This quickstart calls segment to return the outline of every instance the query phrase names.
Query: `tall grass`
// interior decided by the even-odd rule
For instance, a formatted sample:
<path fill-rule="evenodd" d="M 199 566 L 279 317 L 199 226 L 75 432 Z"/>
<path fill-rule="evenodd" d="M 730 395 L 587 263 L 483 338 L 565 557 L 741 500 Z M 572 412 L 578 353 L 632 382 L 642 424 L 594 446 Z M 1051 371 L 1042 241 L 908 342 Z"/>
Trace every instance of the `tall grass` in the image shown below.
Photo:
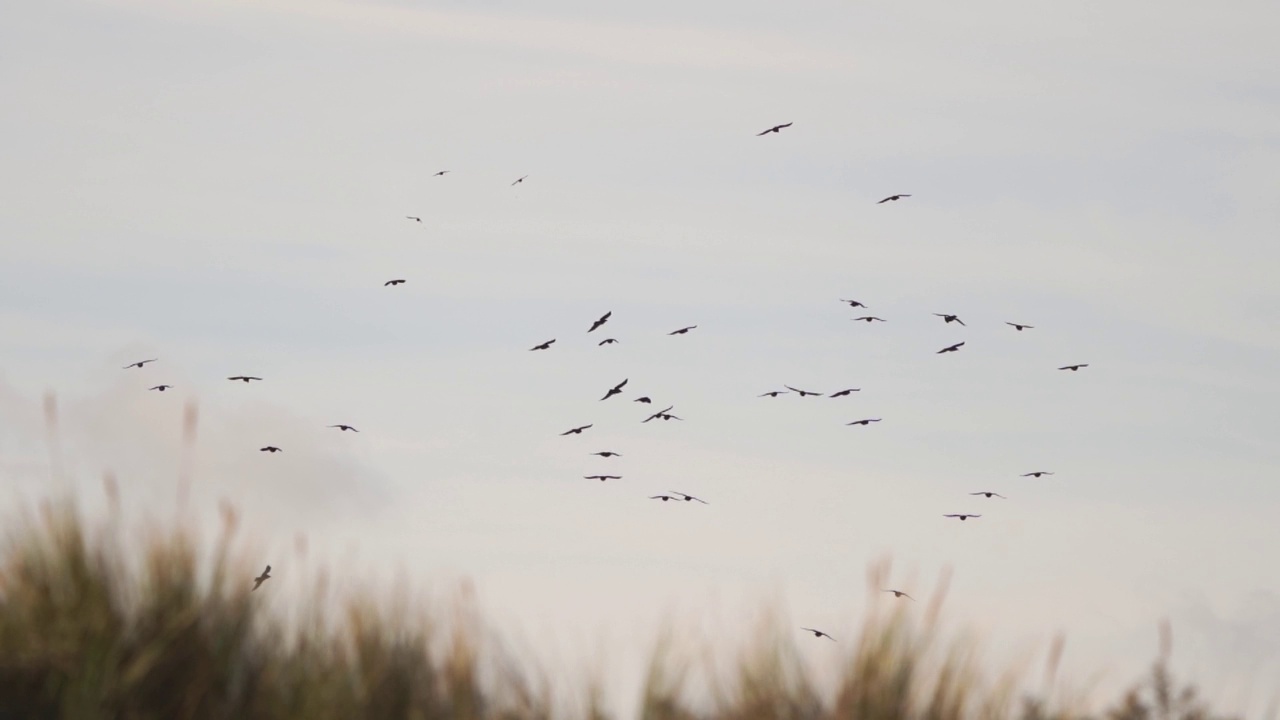
<path fill-rule="evenodd" d="M 71 501 L 49 502 L 37 513 L 12 523 L 0 559 L 0 718 L 242 719 L 496 719 L 610 716 L 597 679 L 570 702 L 553 703 L 550 682 L 491 641 L 466 594 L 450 609 L 419 605 L 402 598 L 389 602 L 356 591 L 331 608 L 323 577 L 289 623 L 266 602 L 274 585 L 252 593 L 249 579 L 261 569 L 232 554 L 237 513 L 224 507 L 222 534 L 208 553 L 202 553 L 194 533 L 185 527 L 153 528 L 139 547 L 124 544 L 113 484 L 108 487 L 114 510 L 106 522 L 92 528 Z M 1150 675 L 1100 714 L 1048 700 L 1050 683 L 1035 697 L 1020 692 L 1026 680 L 1010 674 L 991 682 L 980 673 L 972 641 L 942 642 L 937 619 L 946 584 L 917 613 L 905 613 L 905 603 L 886 603 L 867 617 L 858 637 L 840 645 L 824 677 L 796 653 L 795 632 L 769 617 L 753 632 L 754 642 L 719 666 L 712 654 L 682 651 L 665 635 L 655 650 L 634 714 L 646 720 L 849 719 L 868 720 L 1210 720 L 1218 717 L 1169 675 L 1167 639 Z M 1050 651 L 1048 676 L 1054 675 L 1061 644 Z"/>

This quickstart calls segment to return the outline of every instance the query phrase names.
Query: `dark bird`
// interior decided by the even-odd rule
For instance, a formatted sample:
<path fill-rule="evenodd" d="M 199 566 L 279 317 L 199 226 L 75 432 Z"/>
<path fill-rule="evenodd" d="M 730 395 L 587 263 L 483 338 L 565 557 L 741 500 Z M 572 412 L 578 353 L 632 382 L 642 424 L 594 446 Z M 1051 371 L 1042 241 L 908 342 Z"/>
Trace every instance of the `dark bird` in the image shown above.
<path fill-rule="evenodd" d="M 555 338 L 530 348 L 530 351 L 534 351 L 545 350 L 549 349 L 552 344 L 556 342 Z"/>
<path fill-rule="evenodd" d="M 584 479 L 590 479 L 603 481 L 615 479 L 621 479 L 623 476 L 609 475 L 590 475 L 588 476 L 584 476 Z"/>
<path fill-rule="evenodd" d="M 681 500 L 688 501 L 696 501 L 700 502 L 704 504 L 710 504 L 705 501 L 701 499 L 691 495 L 677 491 L 671 491 L 673 494 L 681 496 Z"/>
<path fill-rule="evenodd" d="M 851 422 L 845 425 L 859 425 L 866 426 L 874 422 L 880 422 L 881 420 L 879 417 L 874 419 L 864 419 Z"/>
<path fill-rule="evenodd" d="M 646 404 L 651 404 L 652 400 L 647 396 L 643 396 L 636 399 L 632 401 Z"/>
<path fill-rule="evenodd" d="M 581 434 L 585 430 L 593 427 L 593 424 L 589 424 L 587 425 L 581 426 L 571 429 L 560 434 L 562 436 L 566 436 L 572 434 Z"/>
<path fill-rule="evenodd" d="M 352 426 L 344 424 L 334 424 L 327 427 L 339 429 L 340 431 L 344 431 L 360 432 Z"/>
<path fill-rule="evenodd" d="M 123 367 L 122 369 L 141 368 L 145 365 L 149 363 L 154 362 L 159 359 L 149 359 L 132 363 Z"/>
<path fill-rule="evenodd" d="M 270 572 L 272 566 L 267 565 L 262 574 L 254 579 L 254 585 L 251 592 L 257 589 L 264 582 L 271 577 Z"/>
<path fill-rule="evenodd" d="M 873 316 L 864 316 L 860 317 L 851 319 L 854 321 L 863 321 L 868 323 L 875 322 L 885 322 L 885 320 L 881 318 Z"/>
<path fill-rule="evenodd" d="M 841 299 L 840 302 L 848 304 L 851 308 L 868 308 L 865 304 L 857 300 L 853 300 Z"/>
<path fill-rule="evenodd" d="M 512 183 L 510 184 L 513 186 L 521 183 L 529 176 L 527 175 L 526 175 L 519 178 Z"/>
<path fill-rule="evenodd" d="M 812 628 L 802 627 L 801 629 L 805 631 L 813 633 L 814 637 L 820 638 L 825 637 L 835 642 L 835 639 L 828 634 L 822 631 Z"/>
<path fill-rule="evenodd" d="M 904 592 L 898 590 L 892 589 L 886 589 L 882 591 L 895 594 L 895 598 L 900 598 L 905 597 L 910 600 L 914 601 L 915 599 L 908 594 Z"/>
<path fill-rule="evenodd" d="M 945 323 L 950 323 L 955 322 L 963 326 L 966 324 L 961 320 L 959 319 L 957 315 L 947 314 L 933 313 L 935 316 L 942 317 Z"/>
<path fill-rule="evenodd" d="M 794 123 L 789 122 L 788 123 L 774 126 L 761 132 L 756 135 L 761 136 L 765 135 L 769 133 L 779 133 L 781 129 L 788 128 Z"/>
<path fill-rule="evenodd" d="M 609 311 L 592 323 L 591 327 L 589 328 L 588 333 L 592 332 L 605 323 L 611 316 L 612 312 Z"/>
<path fill-rule="evenodd" d="M 675 420 L 679 420 L 683 421 L 683 418 L 667 413 L 661 413 L 658 417 L 664 421 Z"/>
<path fill-rule="evenodd" d="M 646 423 L 654 419 L 660 418 L 669 411 L 675 407 L 672 406 L 653 414 L 641 422 Z"/>
<path fill-rule="evenodd" d="M 1038 478 L 1047 475 L 1052 475 L 1055 473 L 1048 471 L 1034 471 L 1036 472 L 1031 472 L 1021 475 L 1021 477 L 1033 477 Z"/>
<path fill-rule="evenodd" d="M 782 394 L 789 394 L 789 391 L 770 391 L 762 394 L 757 397 L 768 397 L 775 398 Z"/>
<path fill-rule="evenodd" d="M 993 497 L 998 497 L 1002 499 L 1008 499 L 1004 496 L 994 492 L 986 491 L 982 491 L 978 492 L 968 493 L 973 496 L 984 496 L 989 499 Z"/>
<path fill-rule="evenodd" d="M 621 388 L 625 386 L 628 383 L 629 379 L 625 379 L 607 391 L 606 395 L 600 399 L 601 401 L 606 400 L 613 396 L 621 393 Z"/>
<path fill-rule="evenodd" d="M 935 354 L 941 354 L 951 352 L 956 352 L 961 347 L 966 344 L 965 342 L 962 342 L 946 347 L 940 350 Z"/>
<path fill-rule="evenodd" d="M 878 202 L 877 204 L 882 204 L 889 201 L 896 201 L 902 198 L 911 197 L 911 194 L 896 194 L 885 198 Z"/>
<path fill-rule="evenodd" d="M 1018 331 L 1021 331 L 1025 329 L 1034 329 L 1034 326 L 1027 325 L 1010 322 L 1004 323 L 1013 327 Z"/>
<path fill-rule="evenodd" d="M 793 392 L 798 394 L 802 397 L 809 396 L 819 396 L 823 395 L 823 393 L 808 391 L 801 390 L 788 385 L 784 385 L 784 387 Z"/>
<path fill-rule="evenodd" d="M 665 502 L 669 500 L 677 500 L 679 499 L 669 495 L 659 495 L 657 496 L 650 496 L 650 499 L 659 499 Z"/>
<path fill-rule="evenodd" d="M 1082 368 L 1088 367 L 1088 364 L 1077 364 L 1073 365 L 1064 366 L 1057 369 L 1061 370 L 1069 370 L 1075 372 Z"/>
<path fill-rule="evenodd" d="M 151 390 L 163 392 L 173 387 L 174 386 L 166 384 L 162 384 L 149 388 Z"/>
<path fill-rule="evenodd" d="M 943 517 L 958 518 L 959 520 L 964 521 L 969 518 L 978 518 L 982 515 L 972 514 L 948 514 Z"/>
<path fill-rule="evenodd" d="M 251 381 L 261 381 L 263 378 L 252 376 L 233 376 L 226 379 L 233 381 L 242 381 L 247 384 Z"/>
<path fill-rule="evenodd" d="M 443 170 L 437 172 L 433 174 L 433 177 L 438 176 L 442 176 L 446 174 L 452 172 L 449 170 Z"/>
<path fill-rule="evenodd" d="M 405 216 L 406 218 L 414 221 L 418 223 L 419 223 L 423 222 L 421 218 L 416 216 Z"/>
<path fill-rule="evenodd" d="M 384 287 L 389 286 L 394 286 L 406 283 L 406 279 L 393 279 L 384 283 Z"/>
<path fill-rule="evenodd" d="M 842 397 L 847 396 L 854 392 L 859 392 L 861 388 L 851 388 L 843 390 L 831 394 L 829 397 L 834 398 Z"/>
<path fill-rule="evenodd" d="M 603 451 L 594 453 L 591 454 L 607 458 L 616 457 L 620 457 L 621 454 L 611 451 Z"/>
<path fill-rule="evenodd" d="M 668 335 L 679 335 L 684 334 L 697 327 L 697 324 L 692 326 L 687 326 L 677 330 L 668 333 Z"/>
<path fill-rule="evenodd" d="M 618 340 L 611 338 L 606 338 L 598 343 L 598 346 L 603 346 L 609 344 L 613 344 L 618 343 Z"/>
<path fill-rule="evenodd" d="M 263 452 L 275 453 L 282 452 L 281 448 L 274 446 L 266 446 L 259 449 Z"/>

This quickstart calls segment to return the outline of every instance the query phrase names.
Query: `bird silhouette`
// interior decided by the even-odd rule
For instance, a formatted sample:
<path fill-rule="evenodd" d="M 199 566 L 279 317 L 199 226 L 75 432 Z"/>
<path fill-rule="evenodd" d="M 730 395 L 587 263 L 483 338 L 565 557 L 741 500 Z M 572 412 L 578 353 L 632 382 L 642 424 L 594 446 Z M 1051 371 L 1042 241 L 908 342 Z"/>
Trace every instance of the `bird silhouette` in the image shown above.
<path fill-rule="evenodd" d="M 669 495 L 658 495 L 656 496 L 650 496 L 650 499 L 659 499 L 665 502 L 669 500 L 677 500 L 679 499 Z"/>
<path fill-rule="evenodd" d="M 389 286 L 395 286 L 406 283 L 406 279 L 393 279 L 388 281 L 384 282 L 384 287 Z"/>
<path fill-rule="evenodd" d="M 847 396 L 854 392 L 859 392 L 861 388 L 851 388 L 843 390 L 831 394 L 827 397 L 835 398 Z"/>
<path fill-rule="evenodd" d="M 1077 364 L 1073 365 L 1064 366 L 1057 369 L 1061 370 L 1069 370 L 1075 372 L 1082 368 L 1088 367 L 1088 364 Z"/>
<path fill-rule="evenodd" d="M 673 415 L 669 413 L 662 413 L 658 415 L 658 418 L 665 421 L 674 420 L 679 420 L 683 421 L 683 418 Z"/>
<path fill-rule="evenodd" d="M 896 201 L 903 198 L 912 196 L 909 194 L 895 194 L 881 200 L 876 204 L 882 204 L 886 202 L 892 201 Z"/>
<path fill-rule="evenodd" d="M 847 304 L 853 308 L 868 308 L 865 304 L 857 300 L 853 300 L 841 299 L 840 302 Z"/>
<path fill-rule="evenodd" d="M 651 404 L 652 400 L 647 396 L 641 396 L 641 397 L 634 399 L 633 402 L 637 402 L 645 404 Z"/>
<path fill-rule="evenodd" d="M 621 393 L 621 389 L 628 383 L 629 379 L 625 379 L 607 391 L 606 395 L 600 399 L 602 401 L 606 400 L 613 396 Z"/>
<path fill-rule="evenodd" d="M 244 381 L 247 385 L 251 381 L 261 381 L 263 378 L 252 376 L 233 376 L 226 379 L 233 381 Z"/>
<path fill-rule="evenodd" d="M 264 452 L 275 453 L 282 452 L 281 448 L 274 446 L 267 446 L 260 448 L 260 452 Z"/>
<path fill-rule="evenodd" d="M 881 592 L 893 593 L 895 596 L 895 598 L 900 598 L 905 597 L 910 600 L 914 601 L 915 599 L 908 594 L 904 592 L 898 590 L 892 589 L 886 589 Z"/>
<path fill-rule="evenodd" d="M 762 394 L 757 397 L 768 397 L 775 398 L 782 394 L 789 394 L 789 391 L 783 390 L 785 391 L 770 391 Z"/>
<path fill-rule="evenodd" d="M 606 338 L 599 342 L 597 346 L 603 346 L 609 344 L 614 344 L 619 342 L 614 338 Z"/>
<path fill-rule="evenodd" d="M 820 638 L 825 637 L 835 643 L 835 639 L 828 634 L 820 630 L 815 629 L 811 628 L 803 627 L 801 629 L 808 632 L 812 633 L 816 638 Z"/>
<path fill-rule="evenodd" d="M 824 393 L 801 390 L 788 385 L 784 385 L 784 387 L 793 392 L 798 394 L 802 397 L 811 396 L 820 396 L 824 394 Z"/>
<path fill-rule="evenodd" d="M 956 316 L 958 315 L 939 313 L 932 313 L 936 316 L 943 318 L 945 323 L 950 323 L 955 322 L 963 326 L 966 324 Z"/>
<path fill-rule="evenodd" d="M 666 413 L 674 408 L 674 405 L 667 408 L 651 415 L 641 423 L 646 423 L 654 419 L 660 418 Z"/>
<path fill-rule="evenodd" d="M 418 223 L 419 223 L 423 222 L 421 218 L 416 216 L 405 216 L 406 218 L 414 221 Z"/>
<path fill-rule="evenodd" d="M 874 422 L 879 422 L 882 420 L 880 418 L 876 418 L 872 419 L 869 418 L 855 421 L 845 424 L 848 425 L 859 425 L 866 426 Z"/>
<path fill-rule="evenodd" d="M 609 475 L 590 475 L 588 476 L 584 476 L 584 479 L 590 479 L 604 481 L 614 479 L 621 479 L 623 476 Z"/>
<path fill-rule="evenodd" d="M 254 579 L 254 585 L 250 592 L 257 590 L 256 589 L 264 582 L 271 577 L 270 572 L 272 566 L 268 565 L 264 569 L 263 573 Z"/>
<path fill-rule="evenodd" d="M 534 351 L 545 350 L 549 349 L 552 344 L 556 342 L 555 338 L 530 348 L 530 351 Z"/>
<path fill-rule="evenodd" d="M 581 434 L 585 430 L 593 427 L 593 424 L 589 424 L 582 426 L 576 427 L 567 431 L 559 434 L 562 436 L 566 436 L 572 434 Z"/>
<path fill-rule="evenodd" d="M 438 176 L 442 176 L 453 171 L 448 170 L 443 170 L 437 172 L 433 174 L 433 177 Z"/>
<path fill-rule="evenodd" d="M 943 517 L 950 517 L 957 518 L 962 521 L 964 521 L 969 518 L 978 518 L 982 515 L 974 514 L 948 514 Z"/>
<path fill-rule="evenodd" d="M 523 182 L 528 176 L 529 175 L 526 175 L 521 177 L 514 181 L 511 185 L 514 186 Z"/>
<path fill-rule="evenodd" d="M 761 132 L 756 135 L 761 136 L 765 135 L 769 133 L 779 133 L 781 129 L 788 128 L 794 123 L 789 122 L 788 123 L 774 126 Z"/>
<path fill-rule="evenodd" d="M 1028 325 L 1015 323 L 1006 321 L 1005 325 L 1006 324 L 1014 327 L 1017 331 L 1021 331 L 1025 329 L 1032 329 L 1035 327 Z"/>
<path fill-rule="evenodd" d="M 603 451 L 599 452 L 590 454 L 607 458 L 616 457 L 621 457 L 621 454 L 616 452 L 610 451 Z"/>
<path fill-rule="evenodd" d="M 885 320 L 881 318 L 873 316 L 864 316 L 856 318 L 852 318 L 853 321 L 863 321 L 868 323 L 875 322 L 885 322 Z"/>
<path fill-rule="evenodd" d="M 1048 471 L 1034 471 L 1021 475 L 1021 477 L 1033 477 L 1038 478 L 1047 475 L 1052 475 L 1055 473 Z"/>
<path fill-rule="evenodd" d="M 681 499 L 685 501 L 696 501 L 700 502 L 704 504 L 710 504 L 706 502 L 706 501 L 691 495 L 677 491 L 669 491 L 677 495 L 681 496 L 680 500 Z"/>
<path fill-rule="evenodd" d="M 163 392 L 173 387 L 172 385 L 165 384 L 161 384 L 148 389 L 151 390 Z"/>
<path fill-rule="evenodd" d="M 339 429 L 339 430 L 345 432 L 345 431 L 360 432 L 352 426 L 344 424 L 334 424 L 327 427 Z"/>
<path fill-rule="evenodd" d="M 613 312 L 609 311 L 592 323 L 591 327 L 589 328 L 588 333 L 592 332 L 601 326 L 608 321 Z"/>
<path fill-rule="evenodd" d="M 968 493 L 972 496 L 984 496 L 989 499 L 993 497 L 998 497 L 1002 499 L 1008 499 L 1004 496 L 994 492 L 986 491 L 981 491 L 977 492 Z"/>
<path fill-rule="evenodd" d="M 692 326 L 687 326 L 677 330 L 668 333 L 668 335 L 680 335 L 685 334 L 691 330 L 697 328 L 697 324 Z"/>
<path fill-rule="evenodd" d="M 935 354 L 941 354 L 951 352 L 956 352 L 961 347 L 965 345 L 965 342 L 962 342 L 946 347 L 940 350 Z"/>
<path fill-rule="evenodd" d="M 132 363 L 123 367 L 122 369 L 141 368 L 147 364 L 158 360 L 158 358 L 153 358 Z"/>

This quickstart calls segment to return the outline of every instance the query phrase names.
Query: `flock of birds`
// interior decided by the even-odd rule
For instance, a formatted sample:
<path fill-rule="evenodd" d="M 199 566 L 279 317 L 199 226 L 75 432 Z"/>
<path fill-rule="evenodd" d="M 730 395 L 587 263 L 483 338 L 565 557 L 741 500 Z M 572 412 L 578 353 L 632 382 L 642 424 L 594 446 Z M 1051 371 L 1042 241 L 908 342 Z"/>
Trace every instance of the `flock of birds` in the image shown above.
<path fill-rule="evenodd" d="M 770 390 L 758 396 L 762 398 L 774 398 L 791 393 L 802 398 L 813 397 L 844 398 L 862 389 L 848 388 L 829 393 L 802 389 L 783 384 L 783 390 Z M 654 500 L 711 504 L 704 499 L 681 491 L 672 490 L 648 497 Z M 640 422 L 684 420 L 672 412 L 676 406 L 671 405 L 646 417 Z M 603 402 L 622 394 L 630 379 L 624 379 L 608 389 L 599 400 Z M 586 333 L 590 335 L 605 325 L 613 315 L 610 310 L 591 323 Z M 595 473 L 582 476 L 589 480 L 605 481 L 622 479 L 623 475 Z M 563 431 L 560 436 L 581 435 L 595 426 L 593 422 Z M 932 313 L 948 324 L 967 325 L 954 313 Z M 271 566 L 267 565 L 263 572 L 253 579 L 252 591 L 257 589 L 270 577 Z M 558 341 L 555 337 L 530 347 L 529 351 L 548 351 Z M 769 127 L 756 135 L 761 136 L 778 133 L 794 124 L 789 122 Z M 248 375 L 232 375 L 226 380 L 248 384 L 264 378 Z M 845 424 L 851 426 L 868 426 L 882 421 L 879 417 L 857 419 Z M 126 364 L 123 369 L 139 369 L 158 361 L 157 357 Z M 950 513 L 942 517 L 963 520 L 982 518 L 982 514 L 964 513 Z M 972 496 L 1007 499 L 1003 494 L 983 489 L 968 494 Z M 957 353 L 966 343 L 962 341 L 939 349 L 936 354 Z M 913 195 L 898 192 L 879 200 L 876 204 L 895 202 Z M 887 322 L 883 317 L 863 315 L 850 320 L 864 323 Z M 622 457 L 621 453 L 611 450 L 603 450 L 589 454 L 606 459 Z M 668 336 L 682 336 L 696 329 L 698 325 L 688 325 L 669 332 Z M 839 299 L 852 309 L 868 310 L 868 306 L 859 300 Z M 802 626 L 804 631 L 818 638 L 835 639 L 822 630 Z M 327 426 L 342 432 L 360 432 L 354 427 L 343 422 Z M 1087 362 L 1060 366 L 1058 370 L 1076 372 L 1088 366 Z M 1026 473 L 1020 477 L 1038 478 L 1055 474 L 1049 471 L 1038 470 Z M 1025 323 L 1005 322 L 1015 330 L 1021 332 L 1036 327 Z M 395 278 L 383 282 L 385 288 L 406 284 L 407 278 Z M 883 589 L 897 598 L 915 599 L 905 592 L 895 589 Z M 279 446 L 267 445 L 259 448 L 260 452 L 277 453 L 284 451 Z M 606 336 L 598 342 L 598 346 L 618 344 L 619 339 Z M 636 403 L 652 404 L 652 399 L 645 394 L 632 399 Z M 148 389 L 163 392 L 173 388 L 171 384 L 158 384 Z M 522 184 L 529 176 L 525 174 L 512 182 L 511 186 Z M 441 177 L 453 171 L 440 169 L 432 177 Z M 411 221 L 422 224 L 421 216 L 404 216 Z"/>

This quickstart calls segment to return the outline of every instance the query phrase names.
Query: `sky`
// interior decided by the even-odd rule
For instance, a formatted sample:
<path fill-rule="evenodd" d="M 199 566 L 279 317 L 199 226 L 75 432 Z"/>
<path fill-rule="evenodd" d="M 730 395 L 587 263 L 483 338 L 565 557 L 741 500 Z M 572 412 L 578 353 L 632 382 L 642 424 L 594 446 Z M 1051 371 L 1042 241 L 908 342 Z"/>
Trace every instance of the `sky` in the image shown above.
<path fill-rule="evenodd" d="M 1257 713 L 1280 689 L 1279 509 L 1280 247 L 1273 241 L 1280 218 L 1280 6 L 1258 0 L 1221 3 L 805 2 L 512 3 L 249 0 L 0 0 L 0 198 L 0 513 L 25 506 L 67 484 L 92 504 L 108 471 L 139 514 L 172 512 L 181 463 L 192 464 L 191 511 L 207 521 L 223 499 L 235 503 L 285 589 L 322 564 L 356 577 L 404 577 L 425 588 L 471 580 L 489 617 L 569 667 L 603 662 L 624 713 L 660 623 L 674 616 L 714 638 L 732 637 L 761 605 L 777 601 L 788 619 L 848 637 L 878 589 L 866 587 L 868 565 L 892 557 L 892 583 L 922 595 L 950 571 L 946 616 L 1008 658 L 1066 636 L 1065 673 L 1077 682 L 1127 683 L 1155 656 L 1158 620 L 1173 622 L 1175 668 L 1225 708 Z M 786 384 L 821 391 L 862 388 L 847 398 L 757 397 Z M 199 405 L 198 443 L 184 461 L 181 418 L 188 402 Z M 59 432 L 52 451 L 41 405 L 46 391 L 58 395 Z M 887 323 L 862 324 L 840 298 L 859 299 Z M 696 494 L 710 505 L 648 500 L 671 489 Z M 683 421 L 639 422 L 668 404 Z M 237 373 L 264 377 L 250 386 L 226 381 Z M 625 377 L 623 396 L 598 399 Z M 982 513 L 962 524 L 942 514 Z"/>

